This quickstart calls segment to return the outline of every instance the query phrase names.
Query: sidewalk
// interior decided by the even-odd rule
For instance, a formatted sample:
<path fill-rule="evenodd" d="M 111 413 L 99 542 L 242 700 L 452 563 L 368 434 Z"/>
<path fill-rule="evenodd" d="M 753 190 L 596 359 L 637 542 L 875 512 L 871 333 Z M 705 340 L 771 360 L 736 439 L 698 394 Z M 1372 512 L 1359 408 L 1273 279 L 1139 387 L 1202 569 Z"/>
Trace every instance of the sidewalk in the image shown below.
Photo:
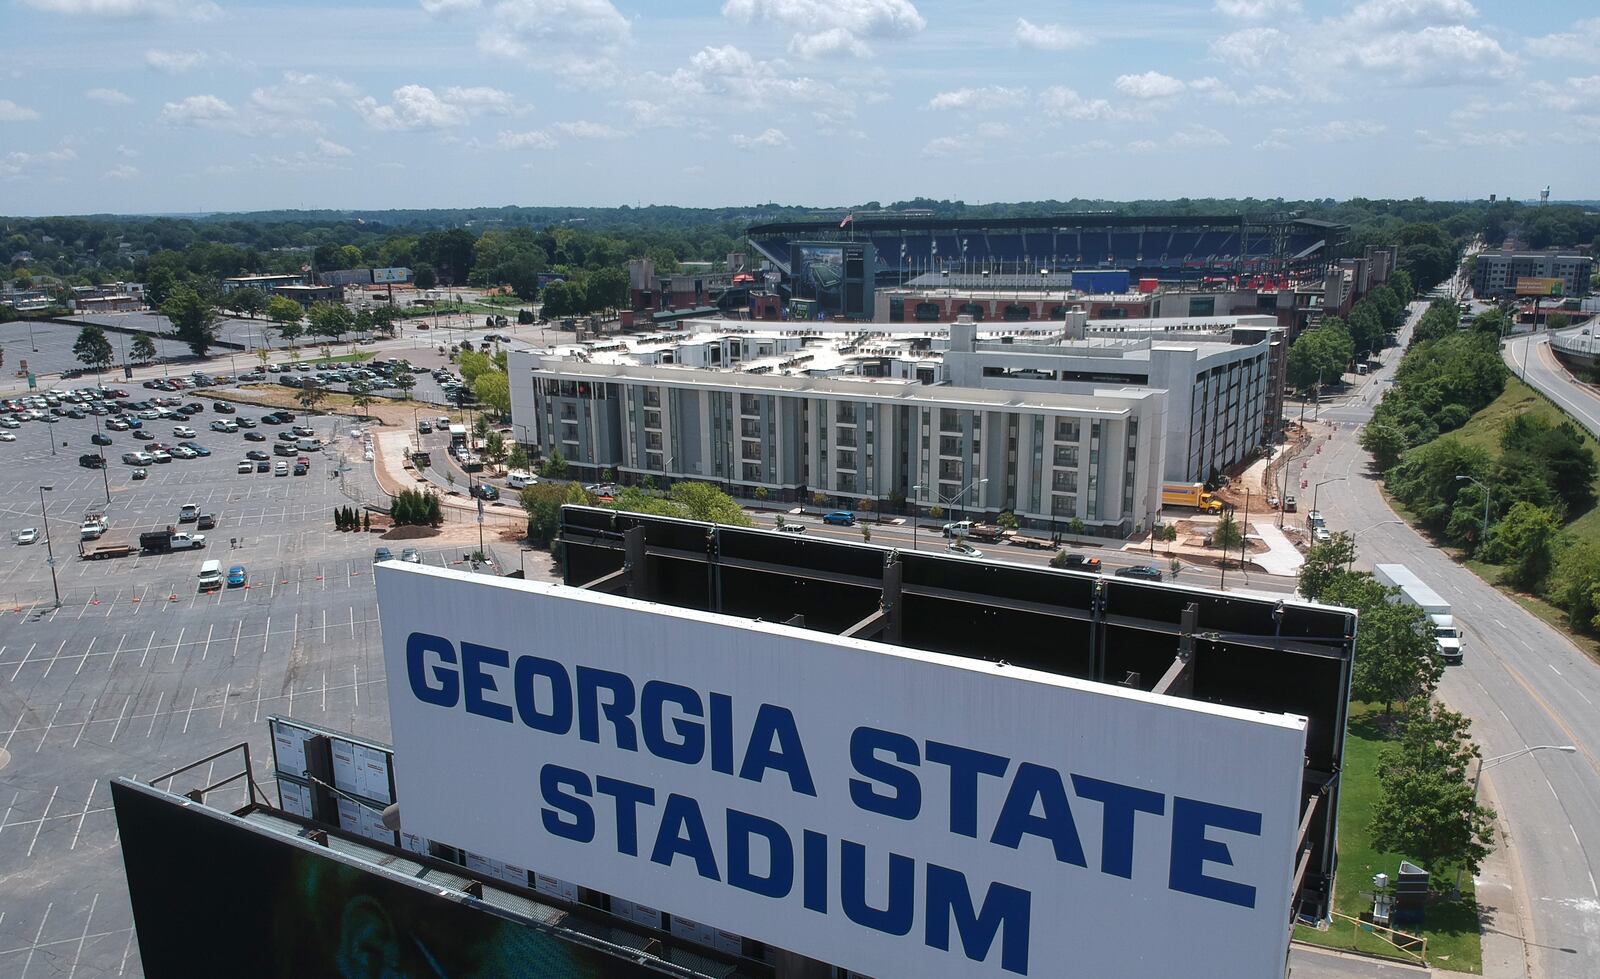
<path fill-rule="evenodd" d="M 1252 521 L 1251 525 L 1256 533 L 1249 535 L 1267 544 L 1268 552 L 1253 554 L 1253 562 L 1268 574 L 1283 576 L 1296 576 L 1304 560 L 1298 549 L 1276 525 L 1270 521 L 1260 523 Z"/>

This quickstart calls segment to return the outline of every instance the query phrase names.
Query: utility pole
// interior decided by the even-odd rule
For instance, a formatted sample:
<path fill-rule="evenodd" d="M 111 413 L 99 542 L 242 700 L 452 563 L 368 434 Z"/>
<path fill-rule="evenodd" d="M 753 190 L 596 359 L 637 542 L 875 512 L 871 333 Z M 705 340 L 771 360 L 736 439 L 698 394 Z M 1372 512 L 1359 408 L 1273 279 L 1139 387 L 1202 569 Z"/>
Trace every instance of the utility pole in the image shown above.
<path fill-rule="evenodd" d="M 48 521 L 48 513 L 44 495 L 48 491 L 53 491 L 53 485 L 40 485 L 41 510 L 44 530 L 47 547 L 47 562 L 51 573 L 55 607 L 59 609 L 61 604 L 52 544 Z"/>

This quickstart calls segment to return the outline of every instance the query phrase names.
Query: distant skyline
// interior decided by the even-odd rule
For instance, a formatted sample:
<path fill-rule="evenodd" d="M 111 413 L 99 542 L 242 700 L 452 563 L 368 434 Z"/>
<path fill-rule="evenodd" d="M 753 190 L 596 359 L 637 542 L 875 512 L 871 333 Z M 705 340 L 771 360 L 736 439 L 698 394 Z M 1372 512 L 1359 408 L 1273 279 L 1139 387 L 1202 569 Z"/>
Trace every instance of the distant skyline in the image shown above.
<path fill-rule="evenodd" d="M 659 204 L 713 207 L 773 202 L 823 206 L 924 197 L 984 201 L 1214 197 L 1532 199 L 1548 184 L 1554 199 L 1600 199 L 1600 9 L 1590 0 L 1334 0 L 1227 0 L 986 4 L 867 0 L 434 0 L 321 4 L 267 0 L 0 0 L 6 61 L 0 69 L 0 214 L 163 213 L 280 209 Z"/>

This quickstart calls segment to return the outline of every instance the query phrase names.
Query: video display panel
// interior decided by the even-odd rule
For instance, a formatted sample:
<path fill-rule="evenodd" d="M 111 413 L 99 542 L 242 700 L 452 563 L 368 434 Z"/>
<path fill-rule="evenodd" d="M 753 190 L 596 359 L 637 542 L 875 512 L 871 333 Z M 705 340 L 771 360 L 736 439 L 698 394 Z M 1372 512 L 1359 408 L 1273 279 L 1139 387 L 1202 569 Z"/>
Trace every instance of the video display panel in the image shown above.
<path fill-rule="evenodd" d="M 539 977 L 543 979 L 644 979 L 660 972 L 501 917 L 459 898 L 381 875 L 308 844 L 301 846 L 198 805 L 189 805 L 157 791 L 118 780 L 112 790 L 144 974 L 152 976 L 307 977 Z"/>

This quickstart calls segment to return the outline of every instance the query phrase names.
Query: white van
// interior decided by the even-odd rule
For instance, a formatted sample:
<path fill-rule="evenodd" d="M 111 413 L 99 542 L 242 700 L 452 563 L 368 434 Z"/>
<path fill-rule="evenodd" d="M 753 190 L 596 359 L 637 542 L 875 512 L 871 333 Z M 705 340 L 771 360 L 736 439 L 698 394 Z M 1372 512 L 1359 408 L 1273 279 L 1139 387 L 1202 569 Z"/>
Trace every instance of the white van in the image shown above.
<path fill-rule="evenodd" d="M 537 484 L 537 476 L 529 472 L 523 471 L 510 471 L 507 475 L 507 484 L 509 489 L 520 489 Z"/>
<path fill-rule="evenodd" d="M 221 589 L 223 577 L 220 561 L 212 559 L 204 561 L 198 574 L 199 591 L 203 592 Z"/>
<path fill-rule="evenodd" d="M 296 447 L 303 452 L 320 451 L 323 445 L 322 439 L 314 437 L 300 438 L 296 443 Z"/>

